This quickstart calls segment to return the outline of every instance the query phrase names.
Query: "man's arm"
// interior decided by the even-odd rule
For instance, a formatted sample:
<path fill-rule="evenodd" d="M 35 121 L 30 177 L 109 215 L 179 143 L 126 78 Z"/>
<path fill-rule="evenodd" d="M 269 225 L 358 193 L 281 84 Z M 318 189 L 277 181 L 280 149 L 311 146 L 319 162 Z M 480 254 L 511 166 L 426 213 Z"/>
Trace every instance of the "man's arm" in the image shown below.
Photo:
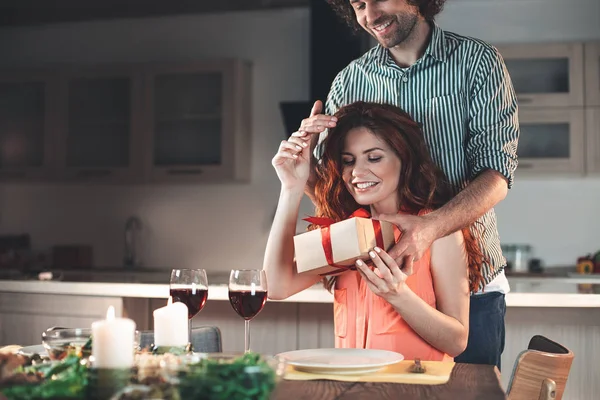
<path fill-rule="evenodd" d="M 426 215 L 425 217 L 434 220 L 433 225 L 437 227 L 437 232 L 436 237 L 441 238 L 469 226 L 506 197 L 508 190 L 508 182 L 506 178 L 497 171 L 489 169 L 483 172 L 463 190 L 442 207 Z"/>
<path fill-rule="evenodd" d="M 471 182 L 443 207 L 431 213 L 421 217 L 407 215 L 381 216 L 380 219 L 389 221 L 397 225 L 403 233 L 401 239 L 389 252 L 399 265 L 403 265 L 406 273 L 411 273 L 413 260 L 418 260 L 431 245 L 436 240 L 472 224 L 504 198 L 512 184 L 514 172 L 517 165 L 517 147 L 519 132 L 516 96 L 507 70 L 500 54 L 494 48 L 484 48 L 472 59 L 476 61 L 470 80 L 469 130 L 466 148 L 466 155 L 470 168 Z"/>
<path fill-rule="evenodd" d="M 403 270 L 409 275 L 412 271 L 412 262 L 419 259 L 435 240 L 439 239 L 470 225 L 505 198 L 508 190 L 507 179 L 496 170 L 485 170 L 462 191 L 442 207 L 424 216 L 417 216 L 404 214 L 386 215 L 379 215 L 378 218 L 395 224 L 402 232 L 401 240 L 388 252 L 396 261 L 400 265 L 404 265 Z"/>

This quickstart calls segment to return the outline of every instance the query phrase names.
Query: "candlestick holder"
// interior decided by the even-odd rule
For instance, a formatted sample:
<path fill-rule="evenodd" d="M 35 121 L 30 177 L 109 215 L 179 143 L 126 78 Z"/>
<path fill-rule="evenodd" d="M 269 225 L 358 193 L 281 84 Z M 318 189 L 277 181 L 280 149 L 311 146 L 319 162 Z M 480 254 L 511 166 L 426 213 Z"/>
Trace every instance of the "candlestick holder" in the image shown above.
<path fill-rule="evenodd" d="M 105 368 L 90 368 L 88 371 L 88 392 L 86 398 L 93 400 L 103 400 L 110 399 L 113 395 L 127 386 L 131 381 L 133 370 L 130 368 L 118 368 L 113 369 Z"/>

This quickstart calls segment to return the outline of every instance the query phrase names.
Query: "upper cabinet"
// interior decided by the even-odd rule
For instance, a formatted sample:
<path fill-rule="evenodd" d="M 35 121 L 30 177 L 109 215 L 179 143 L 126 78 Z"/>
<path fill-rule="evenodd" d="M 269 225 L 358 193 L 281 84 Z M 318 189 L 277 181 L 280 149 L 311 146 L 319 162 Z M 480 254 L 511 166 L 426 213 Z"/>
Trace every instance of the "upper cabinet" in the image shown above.
<path fill-rule="evenodd" d="M 521 176 L 533 175 L 583 175 L 585 171 L 585 162 L 584 145 L 585 141 L 584 126 L 584 112 L 582 108 L 556 109 L 551 110 L 535 109 L 523 109 L 519 110 L 520 130 L 520 135 L 517 153 L 519 158 L 517 174 Z"/>
<path fill-rule="evenodd" d="M 585 54 L 586 106 L 587 104 L 586 112 L 587 156 L 587 169 L 589 173 L 596 174 L 600 174 L 600 42 L 585 43 Z"/>
<path fill-rule="evenodd" d="M 148 139 L 147 152 L 150 180 L 157 181 L 184 182 L 189 181 L 208 182 L 247 181 L 250 177 L 250 84 L 250 69 L 248 63 L 227 61 L 174 65 L 163 65 L 148 70 L 145 75 L 147 122 Z"/>
<path fill-rule="evenodd" d="M 587 172 L 593 174 L 600 174 L 600 107 L 586 109 L 587 142 Z"/>
<path fill-rule="evenodd" d="M 61 77 L 59 103 L 61 119 L 57 135 L 57 152 L 59 176 L 67 180 L 99 182 L 135 181 L 141 174 L 142 153 L 140 144 L 142 140 L 142 77 L 132 68 L 110 68 L 78 69 L 65 72 Z"/>
<path fill-rule="evenodd" d="M 590 43 L 516 44 L 497 46 L 505 61 L 511 77 L 519 103 L 519 118 L 521 130 L 518 148 L 519 164 L 517 172 L 521 176 L 537 176 L 580 175 L 600 173 L 600 42 L 588 42 Z"/>
<path fill-rule="evenodd" d="M 15 74 L 4 71 L 0 75 L 0 181 L 48 180 L 97 183 L 144 182 L 226 182 L 247 181 L 250 177 L 250 112 L 250 65 L 234 59 L 180 64 L 102 66 L 64 68 L 47 73 L 32 71 Z"/>
<path fill-rule="evenodd" d="M 497 47 L 504 59 L 517 95 L 520 107 L 580 107 L 584 106 L 583 57 L 583 43 L 570 43 L 568 44 L 521 44 L 501 45 Z"/>
<path fill-rule="evenodd" d="M 53 130 L 56 125 L 56 113 L 55 106 L 52 101 L 52 93 L 56 89 L 50 73 L 37 72 L 33 74 L 13 73 L 7 71 L 0 75 L 0 181 L 46 180 L 51 179 L 53 166 Z"/>
<path fill-rule="evenodd" d="M 586 105 L 591 106 L 600 106 L 600 42 L 591 43 L 591 42 L 585 44 L 585 87 Z"/>

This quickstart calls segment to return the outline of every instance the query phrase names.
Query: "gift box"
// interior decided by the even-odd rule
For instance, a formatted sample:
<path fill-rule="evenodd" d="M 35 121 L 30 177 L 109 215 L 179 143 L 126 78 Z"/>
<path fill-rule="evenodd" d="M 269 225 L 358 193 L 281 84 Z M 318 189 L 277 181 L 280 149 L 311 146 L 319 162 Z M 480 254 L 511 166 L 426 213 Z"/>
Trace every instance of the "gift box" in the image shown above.
<path fill-rule="evenodd" d="M 315 274 L 324 275 L 341 272 L 349 267 L 353 267 L 357 259 L 369 260 L 368 252 L 377 246 L 387 250 L 394 244 L 394 226 L 390 223 L 363 217 L 352 217 L 345 220 L 331 224 L 327 223 L 325 218 L 306 218 L 307 221 L 318 224 L 321 228 L 294 236 L 295 255 L 298 273 L 309 272 Z"/>

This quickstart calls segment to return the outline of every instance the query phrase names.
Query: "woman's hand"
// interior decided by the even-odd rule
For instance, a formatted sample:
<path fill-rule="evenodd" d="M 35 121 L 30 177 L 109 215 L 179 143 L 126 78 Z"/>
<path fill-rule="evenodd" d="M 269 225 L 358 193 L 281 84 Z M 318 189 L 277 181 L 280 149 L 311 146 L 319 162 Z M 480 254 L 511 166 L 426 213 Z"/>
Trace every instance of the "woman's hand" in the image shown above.
<path fill-rule="evenodd" d="M 309 177 L 311 164 L 310 157 L 310 135 L 305 135 L 304 132 L 294 132 L 289 139 L 281 142 L 277 153 L 272 160 L 272 164 L 275 169 L 283 187 L 289 189 L 298 188 L 302 191 Z"/>
<path fill-rule="evenodd" d="M 376 268 L 372 270 L 362 261 L 358 259 L 355 263 L 359 272 L 373 293 L 381 297 L 392 304 L 394 298 L 410 290 L 405 283 L 407 276 L 398 266 L 394 259 L 379 247 L 375 247 L 374 250 L 369 252 L 372 261 Z"/>

